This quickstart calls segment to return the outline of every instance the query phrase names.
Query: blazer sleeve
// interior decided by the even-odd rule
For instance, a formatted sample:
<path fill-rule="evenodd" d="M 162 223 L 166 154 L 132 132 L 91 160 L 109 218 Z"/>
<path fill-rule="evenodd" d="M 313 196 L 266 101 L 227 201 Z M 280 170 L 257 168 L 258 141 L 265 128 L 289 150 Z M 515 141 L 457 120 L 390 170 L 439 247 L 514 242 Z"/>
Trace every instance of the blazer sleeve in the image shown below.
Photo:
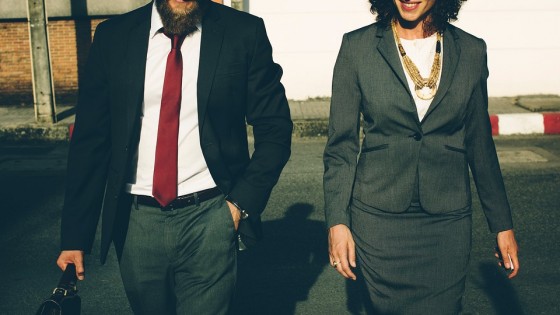
<path fill-rule="evenodd" d="M 82 250 L 89 254 L 93 243 L 100 212 L 107 179 L 107 171 L 110 155 L 110 124 L 108 86 L 104 69 L 102 40 L 107 35 L 104 31 L 106 23 L 102 23 L 97 28 L 86 65 L 84 78 L 80 85 L 78 101 L 76 109 L 75 127 L 70 144 L 68 158 L 65 199 L 62 212 L 61 231 L 61 250 Z"/>
<path fill-rule="evenodd" d="M 350 225 L 348 209 L 351 199 L 356 170 L 359 147 L 359 135 L 361 95 L 354 58 L 352 58 L 350 44 L 347 33 L 343 39 L 334 69 L 328 135 L 328 140 L 324 152 L 324 176 L 323 180 L 326 222 L 328 228 L 338 224 Z"/>
<path fill-rule="evenodd" d="M 247 108 L 246 117 L 247 123 L 253 127 L 254 149 L 251 159 L 243 174 L 235 179 L 235 183 L 228 195 L 249 213 L 250 217 L 258 216 L 264 209 L 274 186 L 277 182 L 281 172 L 289 158 L 291 151 L 292 122 L 284 88 L 280 81 L 283 73 L 282 68 L 272 60 L 272 48 L 268 38 L 263 20 L 259 18 L 256 24 L 254 46 L 252 50 L 248 73 L 247 94 Z"/>
<path fill-rule="evenodd" d="M 498 232 L 511 229 L 513 228 L 510 206 L 507 197 L 494 142 L 492 136 L 492 130 L 488 112 L 488 106 L 487 83 L 488 74 L 486 50 L 486 45 L 483 41 L 481 75 L 480 79 L 476 87 L 471 96 L 469 103 L 469 111 L 466 122 L 466 145 L 468 162 L 473 176 L 482 207 L 488 222 L 489 227 L 492 232 Z"/>

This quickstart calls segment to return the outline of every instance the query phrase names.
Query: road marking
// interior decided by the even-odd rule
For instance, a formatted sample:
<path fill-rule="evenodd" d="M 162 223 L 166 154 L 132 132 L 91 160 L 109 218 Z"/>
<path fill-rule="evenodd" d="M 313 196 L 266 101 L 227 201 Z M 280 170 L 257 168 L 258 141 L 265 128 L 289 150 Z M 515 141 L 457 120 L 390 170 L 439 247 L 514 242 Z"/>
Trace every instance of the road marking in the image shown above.
<path fill-rule="evenodd" d="M 532 151 L 528 150 L 501 150 L 497 152 L 500 163 L 542 163 L 550 161 L 543 156 Z"/>

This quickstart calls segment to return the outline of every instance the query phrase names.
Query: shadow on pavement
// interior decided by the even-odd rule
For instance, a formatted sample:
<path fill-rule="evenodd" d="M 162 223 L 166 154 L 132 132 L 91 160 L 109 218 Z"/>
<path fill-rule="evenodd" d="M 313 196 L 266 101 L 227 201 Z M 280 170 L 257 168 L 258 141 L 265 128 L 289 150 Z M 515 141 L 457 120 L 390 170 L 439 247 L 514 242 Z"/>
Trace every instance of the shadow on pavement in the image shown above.
<path fill-rule="evenodd" d="M 2 174 L 0 181 L 0 198 L 2 202 L 0 213 L 2 220 L 0 224 L 0 251 L 3 257 L 0 261 L 0 275 L 3 284 L 0 290 L 0 314 L 34 314 L 41 301 L 45 299 L 52 291 L 60 274 L 55 265 L 55 255 L 58 251 L 59 245 L 58 239 L 59 231 L 59 205 L 62 201 L 64 179 L 63 175 L 55 176 L 21 176 L 17 174 L 10 175 Z"/>
<path fill-rule="evenodd" d="M 526 314 L 522 309 L 517 293 L 513 287 L 510 281 L 500 267 L 493 263 L 487 262 L 479 264 L 479 266 L 482 282 L 477 284 L 481 287 L 491 302 L 496 314 L 499 315 L 521 315 Z"/>
<path fill-rule="evenodd" d="M 362 275 L 359 268 L 356 268 L 354 271 L 358 279 L 355 281 L 347 279 L 346 282 L 346 289 L 347 303 L 346 305 L 349 313 L 353 315 L 370 314 L 375 314 L 373 307 L 369 298 L 365 297 L 367 290 L 366 284 Z"/>
<path fill-rule="evenodd" d="M 39 176 L 22 176 L 18 174 L 2 174 L 2 178 L 0 181 L 0 199 L 2 200 L 0 229 L 2 230 L 2 244 L 8 240 L 13 238 L 21 241 L 21 237 L 28 238 L 41 231 L 47 226 L 54 226 L 58 224 L 59 216 L 59 208 L 52 205 L 58 205 L 62 200 L 64 179 L 63 175 Z M 43 217 L 34 216 L 37 209 L 41 209 Z M 55 238 L 59 235 L 55 234 Z"/>
<path fill-rule="evenodd" d="M 265 239 L 255 248 L 245 252 L 240 252 L 238 258 L 238 283 L 232 313 L 236 315 L 247 314 L 294 314 L 297 302 L 308 300 L 309 291 L 314 284 L 328 262 L 327 246 L 324 222 L 307 219 L 315 207 L 306 203 L 296 203 L 289 207 L 282 219 L 264 222 L 263 227 L 265 234 Z"/>
<path fill-rule="evenodd" d="M 76 111 L 75 107 L 71 107 L 59 113 L 57 113 L 57 121 L 60 121 L 72 116 L 75 115 Z"/>

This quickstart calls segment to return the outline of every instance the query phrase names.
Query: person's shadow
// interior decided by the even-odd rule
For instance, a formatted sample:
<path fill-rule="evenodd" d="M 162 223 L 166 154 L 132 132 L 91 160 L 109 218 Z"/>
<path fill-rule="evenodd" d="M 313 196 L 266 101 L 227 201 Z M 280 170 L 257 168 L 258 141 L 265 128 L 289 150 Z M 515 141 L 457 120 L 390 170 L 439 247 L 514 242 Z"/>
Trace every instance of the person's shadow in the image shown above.
<path fill-rule="evenodd" d="M 305 203 L 297 203 L 288 208 L 283 219 L 263 222 L 263 229 L 266 237 L 257 246 L 246 251 L 239 252 L 238 259 L 238 282 L 231 314 L 239 315 L 254 314 L 294 314 L 297 302 L 307 300 L 309 291 L 328 262 L 327 240 L 324 222 L 307 219 L 313 211 L 313 206 Z"/>
<path fill-rule="evenodd" d="M 487 296 L 489 297 L 495 311 L 499 315 L 521 315 L 525 314 L 522 308 L 516 291 L 504 272 L 495 263 L 485 262 L 479 265 L 480 273 L 483 280 L 476 283 L 479 287 L 483 288 Z"/>
<path fill-rule="evenodd" d="M 355 268 L 354 273 L 356 274 L 357 280 L 354 281 L 349 279 L 346 280 L 346 295 L 347 297 L 346 304 L 348 312 L 353 315 L 372 314 L 381 314 L 375 310 L 371 302 L 367 296 L 367 287 L 363 276 L 359 268 Z"/>

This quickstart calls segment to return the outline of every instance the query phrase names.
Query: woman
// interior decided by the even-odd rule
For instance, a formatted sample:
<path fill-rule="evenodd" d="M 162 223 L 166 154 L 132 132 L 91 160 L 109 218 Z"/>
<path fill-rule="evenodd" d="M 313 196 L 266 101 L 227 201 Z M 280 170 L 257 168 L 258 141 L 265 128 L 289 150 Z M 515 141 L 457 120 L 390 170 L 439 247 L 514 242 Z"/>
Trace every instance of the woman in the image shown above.
<path fill-rule="evenodd" d="M 325 172 L 324 183 L 326 219 L 329 229 L 330 262 L 343 277 L 356 279 L 353 268 L 359 266 L 375 314 L 456 314 L 460 312 L 471 245 L 471 198 L 469 172 L 470 167 L 490 230 L 497 234 L 497 256 L 512 258 L 500 262 L 512 278 L 519 272 L 518 249 L 512 228 L 512 220 L 493 141 L 488 113 L 486 47 L 483 41 L 449 24 L 456 19 L 463 0 L 370 0 L 372 13 L 377 13 L 377 22 L 344 35 L 334 72 L 328 143 L 324 155 Z M 360 117 L 364 132 L 361 148 L 359 142 Z"/>

